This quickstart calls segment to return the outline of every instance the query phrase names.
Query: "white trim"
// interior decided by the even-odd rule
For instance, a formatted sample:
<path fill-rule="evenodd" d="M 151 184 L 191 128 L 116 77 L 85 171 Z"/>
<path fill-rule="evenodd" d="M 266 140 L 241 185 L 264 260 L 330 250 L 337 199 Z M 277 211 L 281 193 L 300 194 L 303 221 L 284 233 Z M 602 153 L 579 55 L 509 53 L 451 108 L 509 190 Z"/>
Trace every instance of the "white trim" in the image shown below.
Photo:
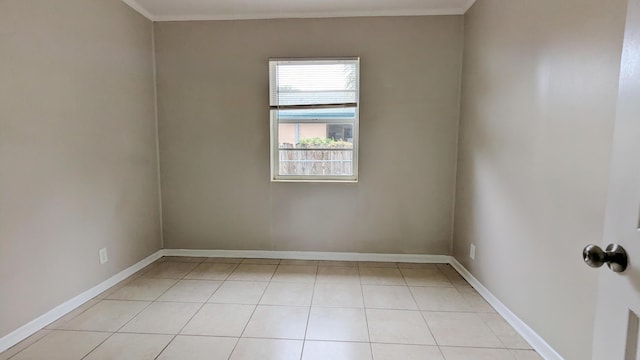
<path fill-rule="evenodd" d="M 475 4 L 476 0 L 468 0 L 467 4 L 463 7 L 463 10 L 462 14 L 464 14 Z"/>
<path fill-rule="evenodd" d="M 148 20 L 155 21 L 155 16 L 152 14 L 144 7 L 135 0 L 122 0 L 123 2 L 142 15 L 148 19 Z"/>
<path fill-rule="evenodd" d="M 136 0 L 121 0 L 126 4 L 152 22 L 182 21 L 232 20 L 278 19 L 287 18 L 293 19 L 306 18 L 325 18 L 358 17 L 393 16 L 413 16 L 464 15 L 477 0 L 468 0 L 466 4 L 460 8 L 432 9 L 398 10 L 366 11 L 342 11 L 326 12 L 278 13 L 259 13 L 216 15 L 212 14 L 206 15 L 201 14 L 179 15 L 162 15 L 158 16 L 154 15 L 143 6 Z"/>
<path fill-rule="evenodd" d="M 215 257 L 263 258 L 272 259 L 288 259 L 311 260 L 353 261 L 372 261 L 395 262 L 432 263 L 440 263 L 445 264 L 450 262 L 450 255 L 394 254 L 372 253 L 336 252 L 291 251 L 274 251 L 252 250 L 201 250 L 179 249 L 164 249 L 163 256 Z"/>
<path fill-rule="evenodd" d="M 158 259 L 162 256 L 162 249 L 153 254 L 86 291 L 59 305 L 35 319 L 17 329 L 0 339 L 0 353 L 6 350 L 40 330 L 49 324 L 65 315 L 101 293 L 115 285 Z"/>
<path fill-rule="evenodd" d="M 442 15 L 463 15 L 466 10 L 463 8 L 450 8 L 448 9 L 426 9 L 406 10 L 392 11 L 394 10 L 382 11 L 349 11 L 294 13 L 257 13 L 235 14 L 217 15 L 211 14 L 205 15 L 201 14 L 181 15 L 162 15 L 153 17 L 153 21 L 163 22 L 166 21 L 196 21 L 219 20 L 245 20 L 268 19 L 284 19 L 317 18 L 365 17 L 384 16 L 419 16 Z M 133 0 L 126 0 L 127 2 Z"/>
<path fill-rule="evenodd" d="M 450 264 L 496 311 L 515 329 L 518 334 L 522 336 L 543 359 L 550 360 L 563 360 L 562 356 L 555 351 L 547 342 L 524 322 L 520 319 L 483 285 L 462 265 L 453 257 L 450 257 Z"/>

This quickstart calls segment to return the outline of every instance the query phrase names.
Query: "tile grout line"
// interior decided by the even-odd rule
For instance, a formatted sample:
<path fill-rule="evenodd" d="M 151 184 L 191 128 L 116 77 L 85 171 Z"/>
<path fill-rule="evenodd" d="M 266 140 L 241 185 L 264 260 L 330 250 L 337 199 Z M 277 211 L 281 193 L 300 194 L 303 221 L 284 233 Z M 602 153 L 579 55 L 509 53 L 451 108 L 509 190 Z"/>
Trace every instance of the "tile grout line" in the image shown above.
<path fill-rule="evenodd" d="M 420 315 L 424 322 L 430 334 L 434 341 L 435 345 L 437 348 L 443 359 L 445 359 L 445 356 L 441 349 L 439 344 L 422 311 L 409 284 L 406 279 L 402 270 L 400 270 L 401 276 L 402 276 L 413 299 L 416 304 L 416 306 Z M 446 277 L 446 276 L 441 270 L 436 267 L 439 273 L 440 273 Z M 448 277 L 447 280 L 449 280 Z"/>
<path fill-rule="evenodd" d="M 372 342 L 371 333 L 368 320 L 366 304 L 365 303 L 365 299 L 362 281 L 360 271 L 360 266 L 358 266 L 358 276 L 360 287 L 363 304 L 363 308 L 362 310 L 365 316 L 365 323 L 367 330 L 368 341 L 371 357 L 372 360 L 373 360 L 374 357 L 373 352 L 373 347 Z"/>
<path fill-rule="evenodd" d="M 153 300 L 149 301 L 149 303 L 139 311 L 130 319 L 127 321 L 114 332 L 110 333 L 112 334 L 106 338 L 85 355 L 81 359 L 85 359 L 99 347 L 105 343 L 139 315 L 153 304 L 157 299 L 163 295 L 179 282 L 188 272 L 178 279 L 172 278 L 169 280 L 176 280 L 173 284 L 166 289 Z M 166 263 L 166 261 L 160 261 L 164 258 L 162 257 L 151 264 L 156 266 L 149 266 L 148 265 L 149 269 L 135 278 L 134 280 L 141 278 L 146 274 L 153 270 L 153 268 L 159 265 L 159 264 Z M 101 301 L 109 300 L 114 301 L 121 301 L 123 300 L 111 299 L 102 299 Z M 170 279 L 168 278 L 157 278 L 149 277 L 149 279 Z M 140 302 L 144 302 L 141 299 Z M 161 335 L 159 334 L 153 334 L 156 335 Z"/>
<path fill-rule="evenodd" d="M 82 357 L 81 360 L 85 359 L 98 348 L 105 343 L 110 339 L 135 318 L 155 302 L 155 300 L 151 300 L 148 304 L 135 314 L 132 318 L 127 321 L 115 331 L 111 333 L 111 335 L 106 338 L 96 346 L 92 348 L 89 352 Z M 159 295 L 155 298 L 157 299 L 165 293 L 176 284 L 180 280 L 177 280 L 173 285 L 169 287 Z M 143 277 L 147 273 L 151 271 L 156 266 L 151 266 L 148 270 L 141 274 L 136 279 Z M 149 265 L 157 264 L 156 265 L 163 263 L 163 261 L 159 261 L 163 258 L 162 257 Z M 110 299 L 104 299 L 100 301 L 109 300 Z"/>
<path fill-rule="evenodd" d="M 260 297 L 257 301 L 254 308 L 252 313 L 249 317 L 246 324 L 244 326 L 242 331 L 238 337 L 236 342 L 232 350 L 228 355 L 227 360 L 229 360 L 235 351 L 244 333 L 255 313 L 270 284 L 273 277 L 277 271 L 280 266 L 280 259 L 277 265 L 270 277 L 265 288 Z M 241 263 L 234 269 L 237 269 Z M 231 274 L 228 275 L 227 280 L 228 278 Z M 255 263 L 251 265 L 256 265 Z"/>
<path fill-rule="evenodd" d="M 320 262 L 318 262 L 316 266 L 316 268 L 314 280 L 310 302 L 309 307 L 309 311 L 307 316 L 307 320 L 305 328 L 300 356 L 300 360 L 302 360 L 302 359 L 304 355 L 304 350 L 307 340 L 307 334 L 309 326 L 311 311 L 313 306 L 313 302 L 314 298 L 318 275 L 319 267 Z"/>
<path fill-rule="evenodd" d="M 208 302 L 208 301 L 218 290 L 222 286 L 223 280 L 217 288 L 207 298 L 205 302 L 201 304 L 201 305 L 184 324 L 171 339 L 153 359 L 157 359 L 167 348 L 176 338 L 184 329 L 188 324 L 200 311 Z M 202 264 L 204 263 L 204 259 L 203 261 L 199 263 L 189 271 L 183 275 L 180 279 L 158 297 L 154 302 L 158 302 L 157 300 L 170 290 L 172 288 L 177 285 L 180 281 L 185 280 L 186 276 Z M 229 275 L 224 278 L 226 279 Z"/>

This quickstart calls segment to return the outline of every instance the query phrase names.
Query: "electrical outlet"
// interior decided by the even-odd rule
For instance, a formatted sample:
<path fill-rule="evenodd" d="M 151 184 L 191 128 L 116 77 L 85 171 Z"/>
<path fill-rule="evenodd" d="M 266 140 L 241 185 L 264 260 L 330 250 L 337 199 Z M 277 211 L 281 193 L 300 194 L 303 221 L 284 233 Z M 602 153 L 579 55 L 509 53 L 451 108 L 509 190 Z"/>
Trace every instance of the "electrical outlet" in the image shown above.
<path fill-rule="evenodd" d="M 104 264 L 104 263 L 108 262 L 108 256 L 107 249 L 105 248 L 103 248 L 99 250 L 99 254 L 100 264 Z"/>
<path fill-rule="evenodd" d="M 475 257 L 476 248 L 474 244 L 471 244 L 470 247 L 470 255 L 469 255 L 472 260 L 476 258 Z"/>

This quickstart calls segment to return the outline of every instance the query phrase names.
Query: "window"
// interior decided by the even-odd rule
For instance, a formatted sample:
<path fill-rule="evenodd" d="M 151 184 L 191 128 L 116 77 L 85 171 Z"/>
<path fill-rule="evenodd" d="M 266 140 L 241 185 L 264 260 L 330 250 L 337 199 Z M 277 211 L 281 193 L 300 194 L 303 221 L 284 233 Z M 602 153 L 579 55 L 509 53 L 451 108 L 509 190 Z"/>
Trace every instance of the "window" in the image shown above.
<path fill-rule="evenodd" d="M 357 181 L 357 174 L 359 95 L 359 58 L 341 58 L 339 59 L 274 59 L 269 61 L 270 75 L 271 151 L 271 161 L 272 181 Z"/>

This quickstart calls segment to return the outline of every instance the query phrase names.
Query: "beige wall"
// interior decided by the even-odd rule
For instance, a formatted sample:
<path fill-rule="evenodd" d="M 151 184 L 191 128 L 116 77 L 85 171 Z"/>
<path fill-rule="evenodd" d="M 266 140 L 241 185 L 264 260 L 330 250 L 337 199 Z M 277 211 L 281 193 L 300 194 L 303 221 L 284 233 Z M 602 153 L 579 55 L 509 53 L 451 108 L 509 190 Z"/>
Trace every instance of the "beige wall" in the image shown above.
<path fill-rule="evenodd" d="M 479 0 L 465 16 L 463 85 L 454 243 L 454 255 L 504 303 L 567 359 L 589 359 L 591 355 L 597 273 L 582 262 L 581 250 L 588 243 L 601 243 L 608 176 L 608 170 L 626 0 L 539 0 Z M 468 258 L 470 242 L 477 246 L 475 261 Z"/>
<path fill-rule="evenodd" d="M 436 16 L 431 17 L 314 19 L 292 20 L 175 22 L 155 23 L 165 246 L 169 248 L 297 250 L 448 254 L 450 250 L 462 37 L 462 16 Z M 360 182 L 355 184 L 270 183 L 269 156 L 268 62 L 269 57 L 324 57 L 329 56 L 361 56 L 360 159 Z"/>
<path fill-rule="evenodd" d="M 39 0 L 2 0 L 0 5 L 0 294 L 0 333 L 1 337 L 149 255 L 161 247 L 160 240 L 151 38 L 152 24 L 121 2 L 113 0 L 71 0 L 61 1 Z M 99 266 L 98 249 L 108 247 L 110 262 Z"/>

